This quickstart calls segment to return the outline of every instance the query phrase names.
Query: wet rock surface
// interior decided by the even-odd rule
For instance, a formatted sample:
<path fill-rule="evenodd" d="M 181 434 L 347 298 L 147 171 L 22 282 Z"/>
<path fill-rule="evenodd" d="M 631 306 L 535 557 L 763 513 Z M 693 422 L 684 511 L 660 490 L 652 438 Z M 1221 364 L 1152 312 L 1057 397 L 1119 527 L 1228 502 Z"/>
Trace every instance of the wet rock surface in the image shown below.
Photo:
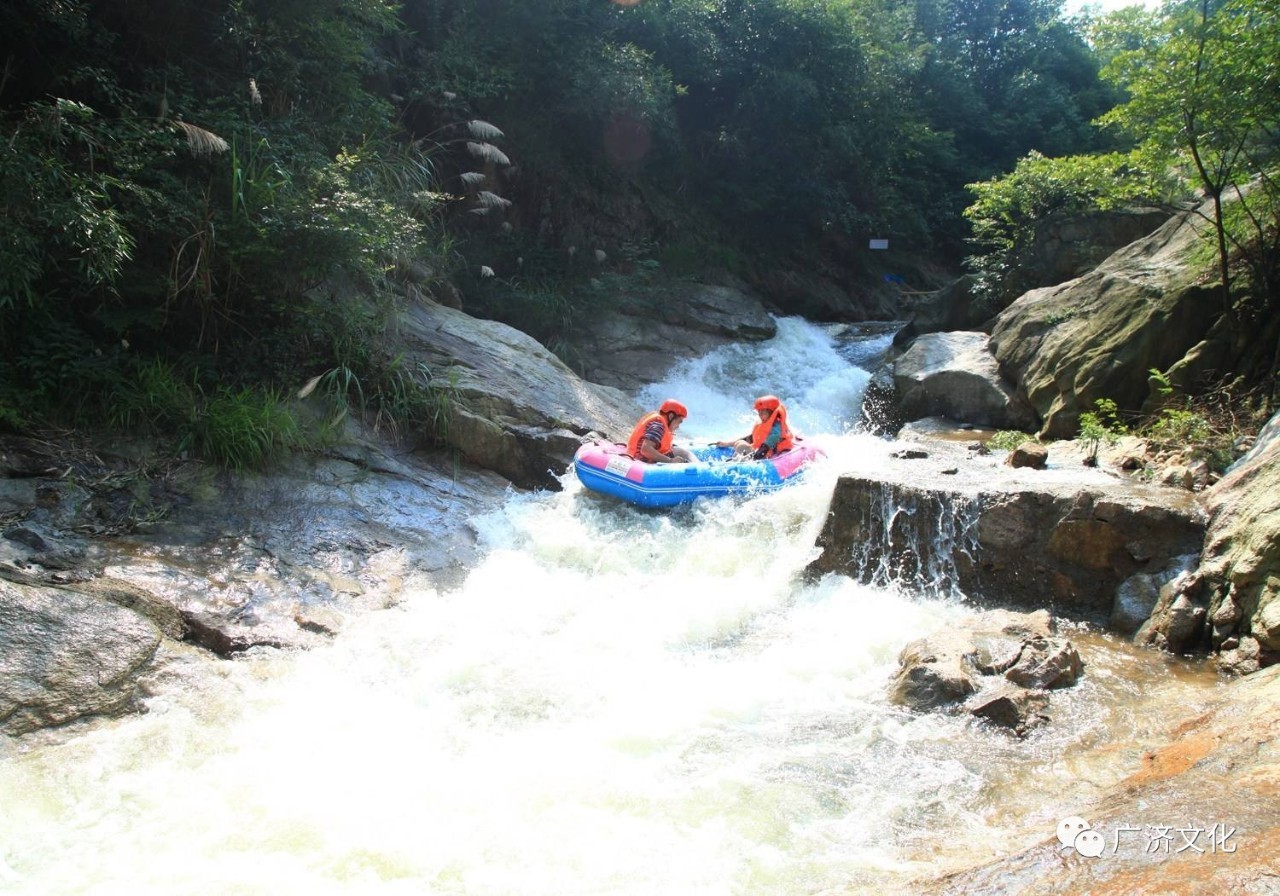
<path fill-rule="evenodd" d="M 899 669 L 888 687 L 890 701 L 917 711 L 946 710 L 963 711 L 1021 735 L 1049 720 L 1050 690 L 1075 685 L 1085 668 L 1078 650 L 1068 639 L 1057 636 L 1055 624 L 1046 611 L 1023 615 L 1006 611 L 992 611 L 970 619 L 962 628 L 953 629 L 910 643 L 899 656 Z"/>
<path fill-rule="evenodd" d="M 1103 467 L 1091 468 L 1080 462 L 1077 451 L 1055 445 L 1042 469 L 1005 465 L 1004 453 L 973 450 L 979 444 L 961 430 L 952 438 L 921 436 L 918 450 L 895 453 L 889 466 L 866 477 L 853 473 L 841 477 L 834 490 L 825 527 L 817 540 L 822 553 L 809 567 L 810 574 L 837 572 L 867 582 L 899 581 L 931 591 L 958 592 L 995 605 L 1031 610 L 1045 608 L 1053 613 L 1106 625 L 1114 612 L 1119 586 L 1135 575 L 1153 575 L 1162 580 L 1177 574 L 1182 557 L 1200 552 L 1207 518 L 1190 492 L 1135 482 Z"/>
<path fill-rule="evenodd" d="M 128 461 L 35 445 L 24 457 L 46 452 L 42 469 L 75 469 L 80 480 L 110 483 L 103 489 L 86 488 L 54 479 L 30 489 L 31 503 L 16 502 L 0 524 L 0 637 L 9 689 L 0 694 L 0 731 L 15 735 L 92 716 L 110 716 L 134 711 L 139 681 L 168 655 L 156 647 L 165 638 L 202 646 L 210 662 L 257 648 L 301 649 L 325 642 L 354 614 L 389 606 L 415 589 L 447 589 L 459 583 L 482 551 L 474 520 L 507 499 L 512 484 L 494 473 L 462 466 L 450 455 L 427 455 L 355 441 L 327 456 L 297 459 L 274 473 L 227 475 L 190 462 L 152 471 L 130 466 Z M 135 500 L 133 516 L 116 514 L 111 493 L 126 482 L 131 492 L 148 496 L 145 506 Z"/>
<path fill-rule="evenodd" d="M 1280 843 L 1280 666 L 1230 685 L 1216 708 L 1193 718 L 1172 717 L 1169 744 L 1144 754 L 1134 772 L 1095 800 L 1066 810 L 1095 834 L 1096 854 L 1087 854 L 1063 842 L 1051 832 L 1062 819 L 1046 819 L 1044 837 L 1022 845 L 1011 844 L 1011 854 L 989 863 L 941 877 L 922 877 L 911 890 L 920 896 L 959 896 L 969 894 L 1061 893 L 1136 894 L 1175 892 L 1195 896 L 1229 893 L 1272 894 L 1280 887 L 1280 872 L 1275 859 Z"/>

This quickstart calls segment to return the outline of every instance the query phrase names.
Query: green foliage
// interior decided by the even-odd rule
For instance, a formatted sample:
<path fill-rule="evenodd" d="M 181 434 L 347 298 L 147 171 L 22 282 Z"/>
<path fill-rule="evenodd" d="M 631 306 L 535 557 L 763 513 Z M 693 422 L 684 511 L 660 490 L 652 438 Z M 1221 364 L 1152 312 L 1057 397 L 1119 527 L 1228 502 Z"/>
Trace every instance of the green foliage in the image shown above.
<path fill-rule="evenodd" d="M 1029 288 L 1039 286 L 1029 253 L 1036 241 L 1037 227 L 1053 217 L 1095 210 L 1109 210 L 1135 204 L 1166 204 L 1174 198 L 1174 185 L 1152 175 L 1132 155 L 1116 153 L 1051 159 L 1034 151 L 1018 161 L 1013 173 L 967 186 L 976 199 L 963 213 L 972 225 L 971 242 L 976 251 L 966 262 L 977 278 L 975 292 L 994 313 Z"/>
<path fill-rule="evenodd" d="M 192 382 L 182 376 L 173 364 L 156 359 L 139 362 L 134 366 L 133 375 L 122 379 L 111 392 L 108 403 L 108 420 L 113 428 L 124 431 L 175 429 L 194 415 L 198 393 Z"/>
<path fill-rule="evenodd" d="M 468 291 L 477 314 L 504 322 L 532 336 L 545 344 L 549 344 L 553 339 L 567 335 L 572 330 L 573 306 L 569 297 L 569 288 L 547 281 L 494 277 L 496 278 L 474 278 Z"/>
<path fill-rule="evenodd" d="M 190 419 L 178 448 L 191 450 L 198 455 L 229 469 L 239 470 L 262 467 L 290 452 L 301 444 L 300 432 L 296 419 L 279 392 L 246 387 L 238 389 L 219 387 L 198 405 L 194 417 Z"/>
<path fill-rule="evenodd" d="M 1238 447 L 1256 433 L 1264 421 L 1266 404 L 1255 396 L 1237 396 L 1226 386 L 1206 390 L 1196 395 L 1182 394 L 1167 374 L 1153 368 L 1149 372 L 1153 390 L 1161 397 L 1162 405 L 1138 427 L 1137 431 L 1151 447 L 1161 451 L 1175 452 L 1186 457 L 1204 460 L 1215 472 L 1222 472 L 1239 457 Z"/>
<path fill-rule="evenodd" d="M 1111 104 L 1114 92 L 1097 78 L 1097 58 L 1045 1 L 864 0 L 651 0 L 631 5 L 589 0 L 413 0 L 158 0 L 149 4 L 14 0 L 0 8 L 0 26 L 10 48 L 0 83 L 0 223 L 0 423 L 23 427 L 43 418 L 105 419 L 119 426 L 169 427 L 197 450 L 231 464 L 255 463 L 294 441 L 278 400 L 322 370 L 316 389 L 377 425 L 445 432 L 458 398 L 451 378 L 388 354 L 380 346 L 398 309 L 387 281 L 392 270 L 426 272 L 414 286 L 463 285 L 470 310 L 505 320 L 560 348 L 582 308 L 646 289 L 651 270 L 699 273 L 711 264 L 743 274 L 801 263 L 833 281 L 867 271 L 866 237 L 886 237 L 948 265 L 959 251 L 966 183 L 982 182 L 1026 157 L 1008 181 L 990 180 L 970 219 L 993 281 L 1019 264 L 1022 235 L 1056 210 L 1146 195 L 1121 157 L 1079 158 L 1102 145 L 1087 123 Z M 1106 44 L 1118 67 L 1145 40 Z M 588 256 L 597 244 L 610 251 L 604 267 Z"/>
<path fill-rule="evenodd" d="M 6 197 L 0 211 L 6 237 L 0 244 L 0 312 L 20 306 L 31 307 L 45 301 L 49 280 L 65 285 L 77 284 L 94 291 L 111 288 L 134 251 L 135 240 L 112 200 L 128 187 L 114 175 L 85 167 L 79 160 L 99 152 L 114 135 L 89 106 L 60 98 L 51 104 L 39 104 L 10 120 L 4 130 L 6 151 L 0 154 L 0 195 Z"/>
<path fill-rule="evenodd" d="M 1127 431 L 1126 427 L 1118 420 L 1118 407 L 1112 399 L 1099 399 L 1094 402 L 1096 411 L 1080 413 L 1080 428 L 1078 438 L 1084 442 L 1086 450 L 1086 464 L 1096 466 L 1098 452 L 1103 444 L 1114 446 Z"/>
<path fill-rule="evenodd" d="M 655 62 L 652 54 L 633 44 L 604 42 L 581 56 L 567 82 L 566 102 L 578 114 L 597 124 L 611 124 L 623 116 L 638 124 L 643 124 L 650 132 L 659 131 L 668 135 L 674 125 L 673 110 L 676 92 L 670 72 Z"/>
<path fill-rule="evenodd" d="M 352 327 L 353 314 L 329 313 L 313 288 L 335 278 L 357 285 L 351 292 L 377 293 L 390 267 L 409 257 L 428 256 L 439 265 L 449 256 L 430 150 L 398 134 L 387 99 L 369 89 L 388 71 L 377 44 L 398 31 L 394 7 L 379 0 L 323 0 L 318 4 L 246 0 L 208 5 L 172 0 L 140 9 L 72 0 L 54 6 L 21 0 L 0 12 L 17 52 L 6 69 L 0 132 L 8 151 L 0 155 L 0 217 L 7 235 L 0 252 L 0 420 L 16 427 L 57 420 L 166 429 L 200 453 L 229 464 L 256 463 L 295 441 L 278 393 L 295 376 L 286 359 L 374 364 L 361 375 L 377 378 L 376 351 L 356 344 L 382 334 L 376 323 Z M 360 301 L 361 313 L 386 320 L 394 306 Z M 129 34 L 130 56 L 115 52 L 119 34 Z"/>
<path fill-rule="evenodd" d="M 995 433 L 985 444 L 993 450 L 1012 450 L 1027 441 L 1035 441 L 1035 437 L 1020 431 L 1002 430 Z"/>
<path fill-rule="evenodd" d="M 368 387 L 353 370 L 345 366 L 332 368 L 312 378 L 297 394 L 302 400 L 314 396 L 326 409 L 325 428 L 333 432 L 352 413 L 369 421 L 375 430 L 397 433 L 409 428 L 419 431 L 434 445 L 445 445 L 455 409 L 461 401 L 455 371 L 444 375 L 434 372 L 424 361 L 411 362 L 402 355 L 398 355 L 377 369 Z"/>
<path fill-rule="evenodd" d="M 277 390 L 219 385 L 207 392 L 200 384 L 198 372 L 187 378 L 172 364 L 154 360 L 137 363 L 133 376 L 119 381 L 109 396 L 107 407 L 108 422 L 118 430 L 173 436 L 175 452 L 187 451 L 232 470 L 261 467 L 306 443 L 296 418 Z"/>
<path fill-rule="evenodd" d="M 1148 438 L 1161 445 L 1183 445 L 1206 442 L 1211 434 L 1209 423 L 1202 415 L 1189 410 L 1174 408 L 1163 408 L 1157 418 L 1144 431 Z"/>
<path fill-rule="evenodd" d="M 1128 98 L 1099 119 L 1134 136 L 1152 163 L 1172 167 L 1201 190 L 1212 204 L 1211 235 L 1217 256 L 1225 312 L 1233 311 L 1231 254 L 1235 248 L 1254 269 L 1254 282 L 1267 284 L 1273 303 L 1280 301 L 1280 283 L 1275 282 L 1276 265 L 1269 250 L 1276 245 L 1280 206 L 1274 175 L 1280 152 L 1275 136 L 1275 124 L 1280 118 L 1280 95 L 1275 82 L 1275 50 L 1280 44 L 1280 10 L 1273 0 L 1206 0 L 1202 3 L 1168 4 L 1161 12 L 1130 20 L 1125 48 L 1117 49 L 1102 74 L 1125 90 Z M 1241 241 L 1227 225 L 1224 201 L 1228 197 L 1245 209 L 1252 237 Z"/>
<path fill-rule="evenodd" d="M 1044 321 L 1050 326 L 1055 326 L 1075 318 L 1080 314 L 1080 309 L 1075 307 L 1057 309 L 1047 315 Z"/>

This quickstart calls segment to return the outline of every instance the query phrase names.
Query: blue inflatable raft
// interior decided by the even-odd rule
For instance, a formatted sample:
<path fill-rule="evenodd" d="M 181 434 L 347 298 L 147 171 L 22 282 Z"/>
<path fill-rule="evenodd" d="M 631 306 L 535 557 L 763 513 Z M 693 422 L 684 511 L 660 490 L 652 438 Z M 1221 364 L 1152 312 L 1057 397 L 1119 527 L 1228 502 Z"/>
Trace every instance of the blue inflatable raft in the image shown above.
<path fill-rule="evenodd" d="M 636 460 L 626 453 L 626 445 L 599 441 L 584 444 L 575 454 L 573 468 L 582 486 L 595 492 L 613 496 L 641 507 L 667 507 L 690 502 L 702 497 L 717 497 L 778 489 L 793 480 L 806 464 L 823 454 L 818 448 L 796 438 L 795 447 L 774 457 L 761 460 L 733 460 L 733 449 L 710 446 L 691 449 L 698 462 L 677 464 L 653 464 Z"/>

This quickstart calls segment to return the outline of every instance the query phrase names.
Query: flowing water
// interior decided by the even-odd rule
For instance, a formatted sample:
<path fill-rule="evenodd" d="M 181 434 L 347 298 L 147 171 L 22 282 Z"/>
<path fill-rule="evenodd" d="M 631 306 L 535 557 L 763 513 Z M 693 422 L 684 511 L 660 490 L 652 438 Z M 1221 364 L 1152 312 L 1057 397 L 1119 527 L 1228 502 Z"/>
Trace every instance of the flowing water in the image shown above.
<path fill-rule="evenodd" d="M 1053 695 L 1052 723 L 1021 741 L 956 714 L 913 715 L 885 702 L 885 688 L 904 644 L 978 611 L 961 597 L 906 593 L 837 577 L 802 581 L 839 470 L 873 472 L 894 446 L 852 429 L 868 374 L 853 363 L 876 349 L 835 331 L 784 318 L 769 344 L 728 349 L 688 366 L 642 396 L 648 404 L 674 394 L 692 408 L 681 438 L 695 443 L 747 432 L 754 395 L 773 391 L 787 402 L 795 429 L 822 437 L 831 454 L 796 484 L 769 495 L 701 504 L 668 514 L 637 510 L 586 492 L 567 474 L 564 492 L 516 496 L 478 521 L 488 554 L 457 591 L 407 594 L 396 608 L 359 617 L 329 646 L 302 654 L 251 654 L 150 698 L 147 714 L 103 725 L 63 744 L 10 744 L 0 765 L 0 894 L 509 894 L 521 896 L 920 892 L 914 881 L 1051 838 L 1060 820 L 1129 772 L 1169 722 L 1211 699 L 1216 688 L 1206 673 L 1079 627 L 1068 632 L 1088 663 L 1081 685 Z"/>

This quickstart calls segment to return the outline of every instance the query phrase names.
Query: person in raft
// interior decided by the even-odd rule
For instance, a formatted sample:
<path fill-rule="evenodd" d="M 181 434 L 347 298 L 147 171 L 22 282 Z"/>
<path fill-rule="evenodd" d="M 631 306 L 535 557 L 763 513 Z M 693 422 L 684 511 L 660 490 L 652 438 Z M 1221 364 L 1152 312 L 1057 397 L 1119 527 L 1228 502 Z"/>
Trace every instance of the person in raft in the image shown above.
<path fill-rule="evenodd" d="M 756 399 L 754 407 L 758 414 L 759 422 L 747 436 L 734 440 L 724 440 L 716 442 L 717 447 L 733 447 L 738 456 L 750 456 L 755 459 L 764 459 L 788 450 L 794 446 L 794 437 L 787 423 L 785 407 L 776 396 L 766 395 Z"/>
<path fill-rule="evenodd" d="M 684 448 L 672 444 L 676 430 L 688 415 L 687 407 L 672 398 L 663 401 L 658 411 L 648 414 L 637 423 L 628 441 L 628 454 L 636 459 L 651 463 L 685 463 L 694 461 L 693 456 Z"/>

